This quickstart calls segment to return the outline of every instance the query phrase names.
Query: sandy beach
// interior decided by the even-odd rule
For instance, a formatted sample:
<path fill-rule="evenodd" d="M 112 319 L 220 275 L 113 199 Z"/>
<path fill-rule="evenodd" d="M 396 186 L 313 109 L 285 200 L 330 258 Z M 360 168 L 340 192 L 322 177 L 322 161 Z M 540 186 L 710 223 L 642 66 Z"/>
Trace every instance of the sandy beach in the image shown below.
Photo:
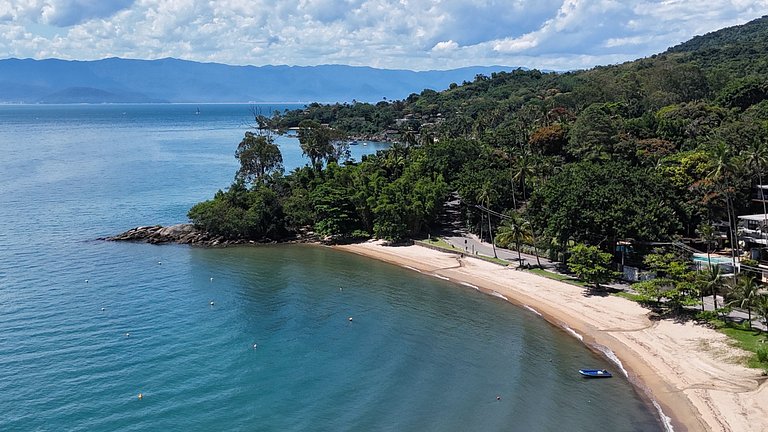
<path fill-rule="evenodd" d="M 567 330 L 593 348 L 617 357 L 628 376 L 663 412 L 668 431 L 768 431 L 768 387 L 760 371 L 742 366 L 743 360 L 749 354 L 731 346 L 726 336 L 707 328 L 689 323 L 677 323 L 669 320 L 653 321 L 648 318 L 648 310 L 633 302 L 616 296 L 588 296 L 582 288 L 510 268 L 417 246 L 399 247 L 385 247 L 373 242 L 363 244 L 338 246 L 339 249 L 398 265 L 408 269 L 455 282 L 462 288 L 479 290 L 505 299 L 515 304 L 532 308 L 550 322 Z"/>

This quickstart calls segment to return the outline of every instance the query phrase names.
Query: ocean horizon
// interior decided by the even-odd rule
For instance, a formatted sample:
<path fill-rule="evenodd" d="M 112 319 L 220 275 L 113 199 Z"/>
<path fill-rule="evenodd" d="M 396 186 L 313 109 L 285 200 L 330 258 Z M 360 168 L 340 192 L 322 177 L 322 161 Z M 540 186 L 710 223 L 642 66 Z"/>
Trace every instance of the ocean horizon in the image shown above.
<path fill-rule="evenodd" d="M 577 374 L 580 367 L 618 370 L 614 363 L 531 311 L 465 287 L 345 252 L 314 245 L 272 245 L 213 248 L 96 241 L 139 225 L 186 223 L 186 210 L 232 183 L 237 166 L 234 150 L 252 121 L 250 104 L 166 104 L 40 105 L 0 105 L 0 278 L 0 391 L 7 395 L 0 403 L 0 431 L 220 430 L 531 431 L 658 431 L 664 429 L 652 404 L 619 372 L 610 380 L 584 380 Z M 288 170 L 306 163 L 294 137 L 277 137 Z M 354 158 L 388 147 L 383 143 L 352 147 Z M 272 111 L 301 106 L 269 103 L 258 105 Z"/>

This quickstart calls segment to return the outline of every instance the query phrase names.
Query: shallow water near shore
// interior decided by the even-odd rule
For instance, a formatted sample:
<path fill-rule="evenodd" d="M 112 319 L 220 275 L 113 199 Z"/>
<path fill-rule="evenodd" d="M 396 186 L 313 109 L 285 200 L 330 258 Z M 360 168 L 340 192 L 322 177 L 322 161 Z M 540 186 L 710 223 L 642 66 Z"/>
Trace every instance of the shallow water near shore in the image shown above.
<path fill-rule="evenodd" d="M 0 393 L 0 431 L 222 430 L 529 431 L 654 431 L 662 429 L 653 411 L 622 376 L 606 380 L 582 380 L 576 371 L 581 367 L 616 369 L 614 365 L 531 312 L 468 288 L 329 248 L 300 245 L 213 249 L 93 241 L 138 225 L 184 223 L 188 207 L 230 184 L 237 163 L 232 155 L 249 119 L 248 106 L 202 105 L 198 116 L 194 106 L 130 105 L 126 106 L 22 107 L 0 106 L 0 282 Z M 281 140 L 288 169 L 303 163 L 296 141 Z M 370 145 L 355 152 L 374 151 L 378 146 Z"/>

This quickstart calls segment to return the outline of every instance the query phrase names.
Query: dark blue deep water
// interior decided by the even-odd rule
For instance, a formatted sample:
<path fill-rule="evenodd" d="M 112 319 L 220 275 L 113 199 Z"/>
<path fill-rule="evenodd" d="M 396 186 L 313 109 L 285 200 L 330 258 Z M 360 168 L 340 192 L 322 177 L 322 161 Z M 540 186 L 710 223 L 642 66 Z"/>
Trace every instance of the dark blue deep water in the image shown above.
<path fill-rule="evenodd" d="M 233 153 L 251 117 L 247 105 L 201 105 L 199 116 L 194 105 L 111 105 L 103 106 L 0 106 L 0 431 L 660 431 L 656 415 L 623 377 L 588 382 L 578 377 L 577 368 L 614 366 L 532 313 L 462 287 L 349 254 L 315 246 L 271 246 L 218 249 L 101 242 L 94 239 L 141 225 L 185 222 L 188 208 L 230 184 L 237 166 Z M 305 163 L 294 139 L 279 139 L 288 169 Z M 355 148 L 356 156 L 380 148 L 372 144 Z"/>

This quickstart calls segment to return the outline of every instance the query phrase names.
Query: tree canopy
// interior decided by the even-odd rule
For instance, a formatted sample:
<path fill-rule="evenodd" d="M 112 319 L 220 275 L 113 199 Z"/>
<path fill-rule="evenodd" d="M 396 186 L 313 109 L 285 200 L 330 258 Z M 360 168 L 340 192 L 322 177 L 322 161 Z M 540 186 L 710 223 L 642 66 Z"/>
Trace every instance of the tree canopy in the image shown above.
<path fill-rule="evenodd" d="M 564 73 L 517 69 L 474 78 L 441 91 L 427 89 L 398 100 L 363 103 L 312 104 L 259 119 L 259 131 L 298 128 L 299 143 L 310 164 L 283 175 L 280 153 L 268 135 L 247 132 L 236 153 L 241 165 L 234 185 L 189 212 L 195 224 L 233 236 L 289 236 L 307 228 L 327 237 L 377 237 L 395 240 L 429 234 L 434 229 L 442 206 L 450 193 L 459 198 L 462 224 L 479 233 L 496 231 L 499 218 L 486 219 L 474 206 L 479 204 L 495 213 L 518 214 L 526 221 L 530 238 L 562 254 L 574 241 L 611 251 L 618 240 L 654 241 L 695 235 L 698 226 L 724 220 L 734 234 L 736 216 L 751 211 L 751 187 L 764 179 L 767 160 L 761 152 L 768 142 L 768 56 L 764 48 L 768 39 L 768 16 L 746 25 L 705 35 L 653 56 L 621 64 Z M 348 159 L 348 139 L 394 140 L 392 148 L 353 162 Z M 251 211 L 248 222 L 235 223 Z"/>

